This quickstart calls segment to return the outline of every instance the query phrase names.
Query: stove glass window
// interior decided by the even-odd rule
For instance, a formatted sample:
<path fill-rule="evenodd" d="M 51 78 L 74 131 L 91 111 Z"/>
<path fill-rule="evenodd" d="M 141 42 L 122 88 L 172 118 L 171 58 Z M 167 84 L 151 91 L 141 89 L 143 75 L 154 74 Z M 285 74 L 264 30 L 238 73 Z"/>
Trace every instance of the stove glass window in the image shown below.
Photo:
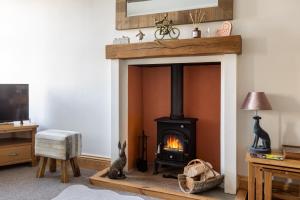
<path fill-rule="evenodd" d="M 164 150 L 168 151 L 183 152 L 184 150 L 184 148 L 183 139 L 176 135 L 172 134 L 168 135 L 167 134 L 164 138 Z"/>

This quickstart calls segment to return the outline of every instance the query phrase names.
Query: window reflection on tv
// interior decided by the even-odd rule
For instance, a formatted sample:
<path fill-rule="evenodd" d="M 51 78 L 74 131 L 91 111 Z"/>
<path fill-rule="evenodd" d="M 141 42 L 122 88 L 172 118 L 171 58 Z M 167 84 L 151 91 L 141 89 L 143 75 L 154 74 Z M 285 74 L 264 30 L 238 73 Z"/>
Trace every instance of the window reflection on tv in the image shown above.
<path fill-rule="evenodd" d="M 0 122 L 8 122 L 19 121 L 28 120 L 29 118 L 29 98 L 28 91 L 29 93 L 29 88 L 28 84 L 0 84 Z"/>

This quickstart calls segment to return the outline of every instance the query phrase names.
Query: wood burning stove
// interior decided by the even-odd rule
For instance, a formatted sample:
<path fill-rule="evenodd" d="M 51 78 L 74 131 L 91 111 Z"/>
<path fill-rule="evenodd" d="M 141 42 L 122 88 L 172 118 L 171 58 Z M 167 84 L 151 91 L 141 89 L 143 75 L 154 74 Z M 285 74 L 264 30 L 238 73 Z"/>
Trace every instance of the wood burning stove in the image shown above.
<path fill-rule="evenodd" d="M 182 64 L 172 64 L 171 67 L 171 113 L 170 117 L 162 117 L 155 120 L 157 123 L 157 150 L 154 170 L 154 174 L 157 174 L 160 165 L 169 166 L 182 167 L 186 165 L 189 161 L 195 158 L 196 146 L 195 148 L 196 132 L 196 126 L 197 118 L 185 118 L 183 112 L 183 79 L 184 71 Z"/>

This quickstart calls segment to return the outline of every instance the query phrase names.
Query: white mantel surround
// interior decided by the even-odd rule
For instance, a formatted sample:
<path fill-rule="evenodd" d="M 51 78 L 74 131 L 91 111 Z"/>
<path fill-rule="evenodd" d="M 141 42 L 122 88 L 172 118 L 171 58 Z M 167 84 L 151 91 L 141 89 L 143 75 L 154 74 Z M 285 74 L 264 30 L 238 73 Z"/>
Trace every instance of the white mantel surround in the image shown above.
<path fill-rule="evenodd" d="M 220 132 L 221 134 L 221 173 L 225 175 L 224 190 L 225 193 L 236 194 L 237 186 L 237 137 L 236 133 L 237 125 L 237 120 L 236 116 L 237 112 L 237 54 L 223 54 L 225 55 L 178 57 L 155 58 L 137 59 L 129 59 L 125 60 L 115 59 L 111 60 L 111 119 L 110 123 L 111 131 L 111 156 L 114 161 L 118 156 L 118 152 L 117 145 L 120 139 L 122 141 L 127 140 L 128 132 L 128 66 L 134 65 L 157 64 L 186 63 L 198 63 L 219 62 L 221 65 L 221 128 Z"/>

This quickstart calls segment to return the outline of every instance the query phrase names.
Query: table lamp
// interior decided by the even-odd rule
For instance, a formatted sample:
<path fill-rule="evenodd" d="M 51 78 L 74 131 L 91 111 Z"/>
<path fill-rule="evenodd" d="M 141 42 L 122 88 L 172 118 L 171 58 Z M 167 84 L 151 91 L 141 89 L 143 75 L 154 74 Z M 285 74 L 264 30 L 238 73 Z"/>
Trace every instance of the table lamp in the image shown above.
<path fill-rule="evenodd" d="M 253 133 L 255 137 L 252 145 L 250 148 L 250 153 L 266 154 L 271 153 L 271 143 L 270 138 L 267 132 L 261 128 L 260 123 L 259 124 L 261 117 L 256 113 L 260 110 L 272 110 L 271 104 L 269 102 L 264 92 L 249 92 L 246 97 L 242 105 L 241 109 L 247 110 L 251 110 L 255 111 L 255 116 L 252 118 L 255 120 Z M 260 139 L 261 141 L 261 145 L 258 145 L 259 141 Z"/>

